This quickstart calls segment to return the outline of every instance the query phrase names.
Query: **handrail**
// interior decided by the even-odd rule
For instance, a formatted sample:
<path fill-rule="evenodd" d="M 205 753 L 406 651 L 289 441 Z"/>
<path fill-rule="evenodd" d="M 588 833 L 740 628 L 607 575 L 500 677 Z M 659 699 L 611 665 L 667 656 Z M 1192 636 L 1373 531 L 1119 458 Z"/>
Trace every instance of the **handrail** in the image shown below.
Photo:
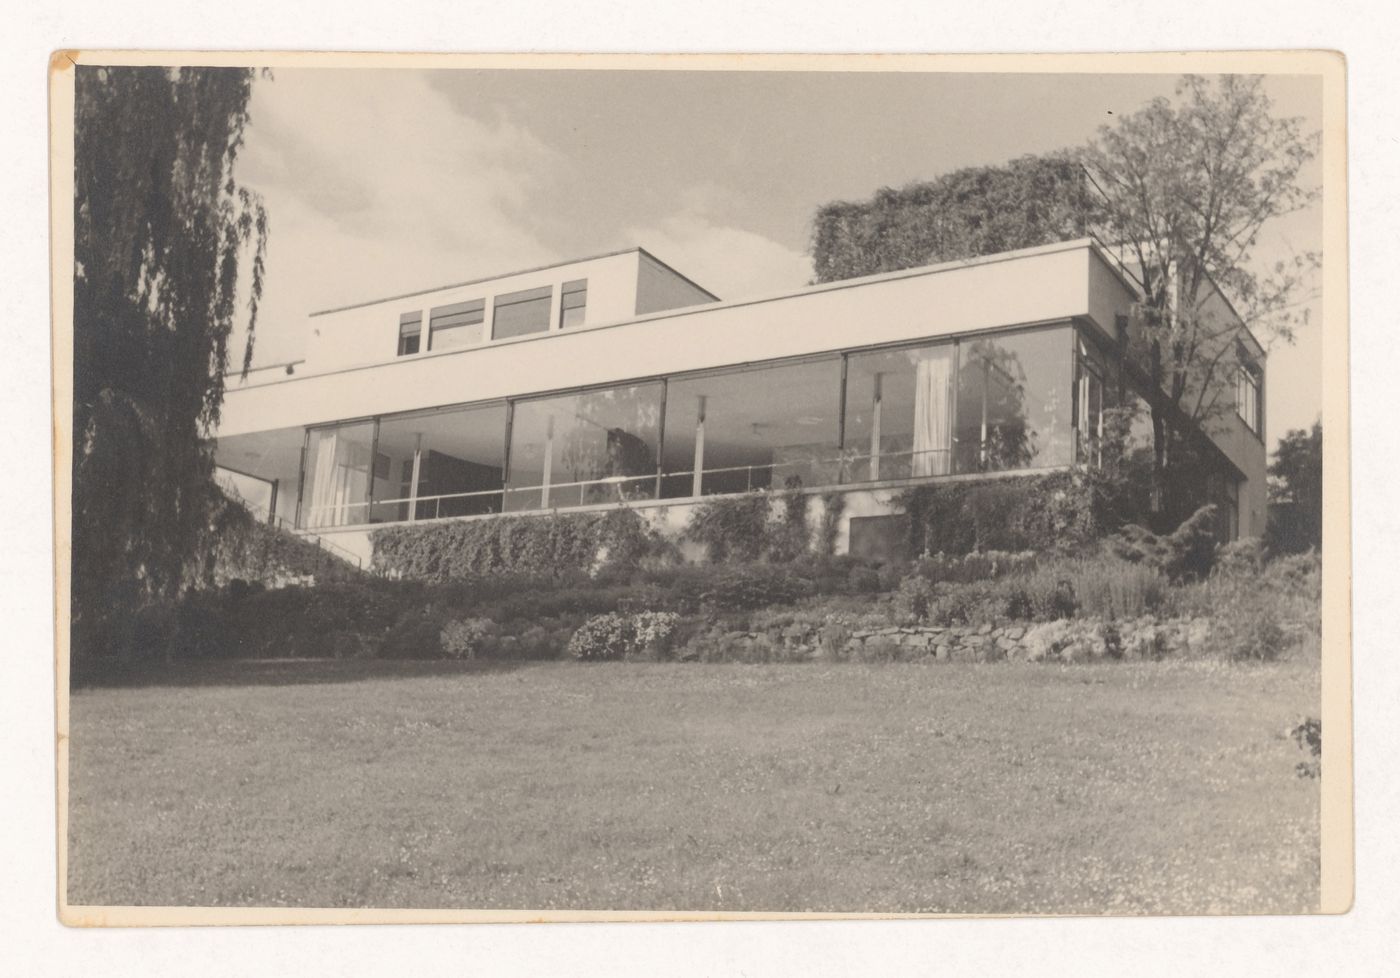
<path fill-rule="evenodd" d="M 320 507 L 310 506 L 307 510 L 309 518 L 322 513 L 352 513 L 363 510 L 367 523 L 377 506 L 410 506 L 409 519 L 392 522 L 413 522 L 419 519 L 439 519 L 443 502 L 496 496 L 502 500 L 502 512 L 507 498 L 513 495 L 549 490 L 552 498 L 558 490 L 579 489 L 579 502 L 566 505 L 587 505 L 583 498 L 589 487 L 621 486 L 626 483 L 656 484 L 659 479 L 694 478 L 694 469 L 667 472 L 610 476 L 594 479 L 519 486 L 505 486 L 495 489 L 355 501 Z M 772 472 L 787 468 L 838 467 L 835 485 L 850 485 L 881 480 L 870 478 L 849 478 L 851 470 L 860 463 L 877 459 L 893 466 L 927 456 L 952 456 L 951 448 L 870 453 L 848 452 L 838 456 L 813 459 L 801 459 L 757 465 L 704 468 L 700 470 L 701 477 L 742 472 L 747 473 L 747 489 L 752 492 L 755 472 Z M 305 534 L 320 529 L 359 524 L 351 522 L 311 524 L 297 532 Z M 417 506 L 432 503 L 435 517 L 417 517 Z M 950 472 L 921 474 L 914 476 L 898 475 L 893 478 L 925 477 L 934 478 Z M 763 491 L 784 492 L 787 488 L 770 486 L 760 487 Z M 626 497 L 619 496 L 618 501 L 627 501 Z M 656 498 L 650 495 L 636 498 Z"/>

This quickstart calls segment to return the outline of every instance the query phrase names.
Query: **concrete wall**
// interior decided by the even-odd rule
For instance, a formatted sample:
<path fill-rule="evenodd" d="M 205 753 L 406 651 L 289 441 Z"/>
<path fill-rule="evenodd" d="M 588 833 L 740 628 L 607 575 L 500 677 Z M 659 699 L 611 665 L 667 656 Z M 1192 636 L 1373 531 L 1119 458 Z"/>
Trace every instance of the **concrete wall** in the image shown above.
<path fill-rule="evenodd" d="M 982 259 L 813 287 L 793 295 L 728 303 L 713 303 L 686 310 L 508 340 L 481 347 L 404 358 L 372 366 L 284 378 L 261 385 L 231 386 L 223 406 L 219 437 L 296 425 L 311 425 L 387 413 L 531 394 L 736 364 L 1091 315 L 1091 268 L 1101 261 L 1086 242 L 1073 242 Z M 396 332 L 398 317 L 355 310 L 356 322 L 390 323 Z M 1103 287 L 1093 315 L 1111 316 L 1113 301 Z"/>
<path fill-rule="evenodd" d="M 400 298 L 384 299 L 337 311 L 312 315 L 308 320 L 305 363 L 296 367 L 297 375 L 315 374 L 402 359 L 396 357 L 401 313 L 422 313 L 421 353 L 407 359 L 434 355 L 427 348 L 431 309 L 449 304 L 482 299 L 486 301 L 483 342 L 489 342 L 491 331 L 492 298 L 498 295 L 548 286 L 553 288 L 550 322 L 552 330 L 557 330 L 560 318 L 560 287 L 563 282 L 584 278 L 589 281 L 585 323 L 607 322 L 632 317 L 638 288 L 639 251 L 633 251 L 530 271 Z"/>
<path fill-rule="evenodd" d="M 642 251 L 639 255 L 638 275 L 634 315 L 642 315 L 665 310 L 676 309 L 718 301 L 713 295 L 646 253 Z"/>

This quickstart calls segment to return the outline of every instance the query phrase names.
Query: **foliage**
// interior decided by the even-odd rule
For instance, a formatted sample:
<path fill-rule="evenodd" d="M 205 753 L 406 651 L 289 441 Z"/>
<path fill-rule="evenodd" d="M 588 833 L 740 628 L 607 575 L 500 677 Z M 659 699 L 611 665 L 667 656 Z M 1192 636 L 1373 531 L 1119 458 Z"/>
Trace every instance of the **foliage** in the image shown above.
<path fill-rule="evenodd" d="M 1322 735 L 1320 719 L 1309 716 L 1300 721 L 1288 731 L 1289 736 L 1304 750 L 1310 754 L 1310 759 L 1297 764 L 1295 770 L 1298 776 L 1304 778 L 1319 778 L 1321 774 Z"/>
<path fill-rule="evenodd" d="M 935 586 L 927 577 L 916 573 L 905 577 L 892 597 L 892 604 L 901 619 L 915 622 L 926 621 L 935 602 Z"/>
<path fill-rule="evenodd" d="M 250 363 L 268 224 L 260 200 L 232 178 L 246 123 L 253 75 L 248 69 L 78 66 L 75 70 L 74 201 L 72 632 L 74 658 L 117 652 L 132 644 L 134 616 L 144 605 L 173 600 L 207 536 L 213 503 L 211 432 L 218 421 L 239 290 L 239 267 L 249 248 L 252 256 L 244 369 Z"/>
<path fill-rule="evenodd" d="M 764 491 L 736 496 L 716 498 L 697 504 L 692 510 L 684 533 L 685 539 L 705 546 L 707 559 L 713 563 L 731 561 L 756 561 L 771 551 L 771 507 L 769 495 Z"/>
<path fill-rule="evenodd" d="M 636 657 L 643 655 L 655 657 L 663 655 L 669 650 L 669 641 L 675 632 L 679 616 L 671 612 L 643 612 L 634 614 L 611 613 L 588 619 L 571 637 L 568 644 L 569 654 L 580 661 L 598 661 Z"/>
<path fill-rule="evenodd" d="M 1040 556 L 1033 550 L 1014 552 L 989 550 L 958 555 L 948 555 L 943 553 L 925 554 L 914 563 L 913 572 L 933 583 L 944 582 L 963 582 L 992 579 L 1026 572 L 1034 568 Z"/>
<path fill-rule="evenodd" d="M 1233 407 L 1234 371 L 1250 359 L 1251 331 L 1290 341 L 1297 322 L 1306 320 L 1306 294 L 1321 257 L 1312 253 L 1299 254 L 1262 277 L 1251 266 L 1252 251 L 1264 226 L 1317 200 L 1318 189 L 1302 185 L 1303 171 L 1317 153 L 1318 135 L 1304 135 L 1300 118 L 1275 118 L 1261 76 L 1225 75 L 1215 81 L 1188 75 L 1177 86 L 1175 102 L 1162 97 L 1102 128 L 1083 160 L 1103 198 L 1098 236 L 1121 245 L 1144 293 L 1129 330 L 1128 357 L 1153 391 L 1154 473 L 1158 493 L 1169 491 L 1164 472 L 1181 464 L 1169 456 L 1167 433 L 1175 417 L 1184 416 L 1191 428 L 1201 427 Z M 1239 305 L 1239 317 L 1220 296 L 1226 295 Z"/>
<path fill-rule="evenodd" d="M 258 519 L 243 506 L 230 499 L 217 488 L 210 523 L 211 531 L 198 560 L 186 565 L 185 587 L 221 586 L 233 580 L 257 581 L 272 586 L 300 579 L 344 581 L 360 576 L 359 568 L 340 557 L 293 533 Z"/>
<path fill-rule="evenodd" d="M 1105 540 L 1112 554 L 1130 563 L 1142 563 L 1160 570 L 1173 580 L 1192 577 L 1203 578 L 1209 574 L 1215 560 L 1216 544 L 1214 532 L 1215 506 L 1209 504 L 1202 507 L 1169 534 L 1158 536 L 1140 525 L 1127 525 Z"/>
<path fill-rule="evenodd" d="M 1323 459 L 1322 430 L 1320 422 L 1316 422 L 1310 431 L 1294 430 L 1281 438 L 1268 472 L 1271 478 L 1267 538 L 1271 550 L 1286 553 L 1301 553 L 1310 548 L 1322 549 L 1322 493 Z"/>
<path fill-rule="evenodd" d="M 821 555 L 829 557 L 835 554 L 840 522 L 846 508 L 846 492 L 833 491 L 821 494 L 822 513 L 817 536 L 817 552 Z"/>
<path fill-rule="evenodd" d="M 1002 166 L 970 167 L 898 190 L 883 187 L 868 202 L 833 202 L 820 208 L 815 216 L 811 249 L 817 282 L 827 282 L 991 254 L 1084 237 L 1088 231 L 1092 201 L 1082 170 L 1069 153 L 1024 157 Z"/>
<path fill-rule="evenodd" d="M 483 648 L 487 640 L 495 631 L 495 624 L 488 619 L 480 618 L 453 619 L 444 624 L 440 632 L 440 646 L 447 657 L 457 659 L 474 659 Z"/>
<path fill-rule="evenodd" d="M 562 513 L 383 527 L 371 532 L 374 569 L 385 574 L 432 582 L 471 579 L 502 572 L 559 575 L 594 571 L 612 565 L 630 567 L 647 560 L 666 561 L 674 550 L 634 509 L 620 507 L 604 512 Z"/>
<path fill-rule="evenodd" d="M 925 554 L 940 553 L 958 555 L 991 550 L 1011 551 L 1073 549 L 1088 544 L 1098 533 L 1098 518 L 1081 472 L 1062 472 L 1039 476 L 1018 476 L 980 481 L 943 482 L 913 487 L 900 493 L 896 501 L 910 516 L 912 552 Z"/>
<path fill-rule="evenodd" d="M 780 604 L 788 604 L 811 592 L 814 588 L 808 581 L 782 568 L 769 568 L 762 564 L 747 568 L 727 568 L 706 580 L 707 586 L 698 593 L 698 606 L 720 610 L 750 609 Z"/>
<path fill-rule="evenodd" d="M 444 631 L 450 620 L 444 610 L 431 606 L 406 611 L 396 620 L 383 639 L 380 651 L 381 656 L 388 659 L 437 659 L 445 657 L 446 651 L 443 642 Z"/>

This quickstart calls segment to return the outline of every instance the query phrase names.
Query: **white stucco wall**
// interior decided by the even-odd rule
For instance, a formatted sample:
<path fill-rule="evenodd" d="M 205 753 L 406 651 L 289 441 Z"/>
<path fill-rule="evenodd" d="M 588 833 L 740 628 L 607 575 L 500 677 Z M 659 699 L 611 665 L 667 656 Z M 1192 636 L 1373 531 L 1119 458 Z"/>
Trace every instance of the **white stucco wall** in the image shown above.
<path fill-rule="evenodd" d="M 544 268 L 398 298 L 389 298 L 308 317 L 305 362 L 296 369 L 302 376 L 396 360 L 401 313 L 422 313 L 422 356 L 432 355 L 427 350 L 431 309 L 451 304 L 480 299 L 485 301 L 484 339 L 491 336 L 493 296 L 548 286 L 553 288 L 550 321 L 552 331 L 559 327 L 560 287 L 566 281 L 588 279 L 588 293 L 584 324 L 619 320 L 633 315 L 638 285 L 639 252 L 633 251 Z"/>
<path fill-rule="evenodd" d="M 792 295 L 700 306 L 689 309 L 498 342 L 487 346 L 407 357 L 376 365 L 286 377 L 260 385 L 231 386 L 223 406 L 219 437 L 290 426 L 319 424 L 372 415 L 530 394 L 849 348 L 1094 315 L 1111 317 L 1111 301 L 1091 302 L 1091 266 L 1100 261 L 1083 241 L 990 258 L 813 287 Z M 357 317 L 397 329 L 397 317 L 356 310 Z"/>

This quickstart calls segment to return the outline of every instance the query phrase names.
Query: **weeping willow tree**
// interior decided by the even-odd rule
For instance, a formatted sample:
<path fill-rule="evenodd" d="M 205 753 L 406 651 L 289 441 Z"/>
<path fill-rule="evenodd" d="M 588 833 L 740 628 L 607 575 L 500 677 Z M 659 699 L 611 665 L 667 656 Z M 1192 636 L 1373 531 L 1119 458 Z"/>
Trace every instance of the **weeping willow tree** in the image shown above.
<path fill-rule="evenodd" d="M 72 631 L 74 658 L 124 650 L 132 639 L 131 626 L 143 610 L 172 598 L 208 534 L 217 499 L 209 435 L 218 420 L 235 321 L 246 295 L 248 338 L 240 362 L 247 370 L 263 283 L 267 219 L 259 198 L 234 180 L 233 167 L 242 143 L 254 73 L 248 69 L 79 67 L 75 77 L 74 367 L 73 412 Z M 250 275 L 240 291 L 238 274 L 251 258 Z"/>

